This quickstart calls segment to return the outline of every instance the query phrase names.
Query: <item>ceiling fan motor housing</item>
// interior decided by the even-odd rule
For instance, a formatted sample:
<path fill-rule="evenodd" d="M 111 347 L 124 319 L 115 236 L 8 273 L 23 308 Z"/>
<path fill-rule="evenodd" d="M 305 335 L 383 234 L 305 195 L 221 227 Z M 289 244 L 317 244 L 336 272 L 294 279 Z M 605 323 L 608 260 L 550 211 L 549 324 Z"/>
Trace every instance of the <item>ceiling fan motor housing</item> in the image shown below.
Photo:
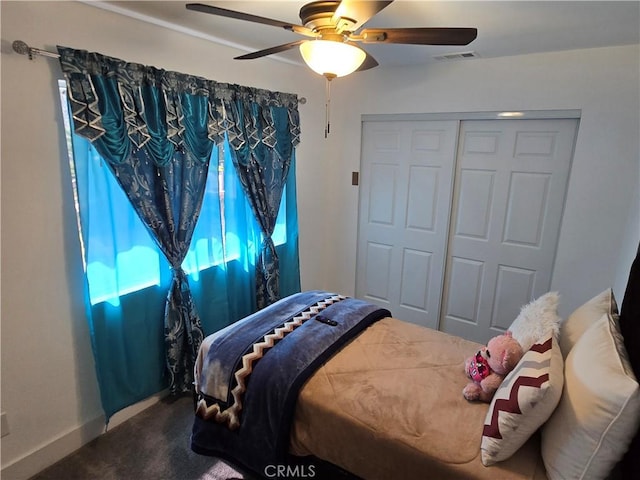
<path fill-rule="evenodd" d="M 325 30 L 337 31 L 350 31 L 352 26 L 356 24 L 356 20 L 341 17 L 337 25 L 331 20 L 337 8 L 341 2 L 333 0 L 334 1 L 315 1 L 304 5 L 300 10 L 299 15 L 303 25 L 318 32 Z"/>

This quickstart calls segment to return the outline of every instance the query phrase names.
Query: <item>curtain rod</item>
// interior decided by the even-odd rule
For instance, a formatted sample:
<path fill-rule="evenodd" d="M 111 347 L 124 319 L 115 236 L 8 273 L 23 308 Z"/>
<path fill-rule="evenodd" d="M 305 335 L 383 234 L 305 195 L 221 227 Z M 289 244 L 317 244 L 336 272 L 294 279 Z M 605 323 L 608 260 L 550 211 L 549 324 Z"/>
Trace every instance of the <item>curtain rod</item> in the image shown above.
<path fill-rule="evenodd" d="M 60 58 L 59 54 L 45 50 L 40 49 L 31 47 L 23 41 L 19 40 L 15 40 L 12 44 L 12 47 L 15 52 L 22 55 L 28 55 L 29 59 L 33 61 L 34 56 L 38 55 L 53 58 Z M 305 97 L 298 97 L 298 102 L 303 105 L 307 102 Z"/>

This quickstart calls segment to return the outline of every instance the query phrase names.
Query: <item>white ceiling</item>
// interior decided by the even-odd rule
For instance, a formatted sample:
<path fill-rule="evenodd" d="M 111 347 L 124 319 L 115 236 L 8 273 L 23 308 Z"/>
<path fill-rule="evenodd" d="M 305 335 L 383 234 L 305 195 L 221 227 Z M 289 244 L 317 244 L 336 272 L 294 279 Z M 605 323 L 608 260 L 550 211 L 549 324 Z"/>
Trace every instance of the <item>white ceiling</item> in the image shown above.
<path fill-rule="evenodd" d="M 382 67 L 426 64 L 435 61 L 434 56 L 471 51 L 483 58 L 640 43 L 640 1 L 448 1 L 396 0 L 368 22 L 365 27 L 477 27 L 478 38 L 466 46 L 363 45 Z M 112 1 L 90 2 L 85 3 L 186 32 L 216 42 L 237 47 L 237 55 L 278 45 L 305 38 L 280 28 L 190 11 L 185 8 L 186 2 L 162 1 Z M 301 6 L 308 2 L 283 0 L 279 1 L 204 1 L 200 2 L 296 24 L 301 23 L 298 14 Z M 276 56 L 244 61 L 265 62 L 276 60 L 303 63 L 297 49 Z"/>

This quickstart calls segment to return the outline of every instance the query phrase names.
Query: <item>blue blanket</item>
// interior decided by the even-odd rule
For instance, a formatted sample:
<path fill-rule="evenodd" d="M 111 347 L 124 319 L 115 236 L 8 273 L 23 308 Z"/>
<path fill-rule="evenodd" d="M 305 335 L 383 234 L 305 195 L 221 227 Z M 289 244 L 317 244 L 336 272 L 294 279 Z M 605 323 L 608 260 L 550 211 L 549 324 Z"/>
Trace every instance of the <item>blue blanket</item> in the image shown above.
<path fill-rule="evenodd" d="M 266 466 L 284 463 L 288 449 L 289 433 L 299 390 L 316 369 L 349 341 L 374 322 L 390 315 L 389 311 L 363 301 L 321 291 L 311 291 L 292 295 L 234 324 L 213 340 L 207 352 L 197 379 L 198 401 L 190 447 L 197 453 L 230 459 L 263 476 Z"/>

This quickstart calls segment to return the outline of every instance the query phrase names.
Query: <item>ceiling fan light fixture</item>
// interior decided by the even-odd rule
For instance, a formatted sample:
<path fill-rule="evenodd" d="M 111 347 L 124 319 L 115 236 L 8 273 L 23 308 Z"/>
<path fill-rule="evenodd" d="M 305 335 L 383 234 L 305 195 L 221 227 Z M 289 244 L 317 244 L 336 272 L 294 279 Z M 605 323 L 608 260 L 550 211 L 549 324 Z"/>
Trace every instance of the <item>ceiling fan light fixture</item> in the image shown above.
<path fill-rule="evenodd" d="M 366 53 L 361 49 L 353 45 L 342 42 L 330 40 L 310 40 L 301 44 L 299 48 L 302 56 L 305 62 L 312 70 L 321 75 L 326 76 L 334 76 L 341 77 L 354 72 L 360 67 L 366 58 Z"/>

